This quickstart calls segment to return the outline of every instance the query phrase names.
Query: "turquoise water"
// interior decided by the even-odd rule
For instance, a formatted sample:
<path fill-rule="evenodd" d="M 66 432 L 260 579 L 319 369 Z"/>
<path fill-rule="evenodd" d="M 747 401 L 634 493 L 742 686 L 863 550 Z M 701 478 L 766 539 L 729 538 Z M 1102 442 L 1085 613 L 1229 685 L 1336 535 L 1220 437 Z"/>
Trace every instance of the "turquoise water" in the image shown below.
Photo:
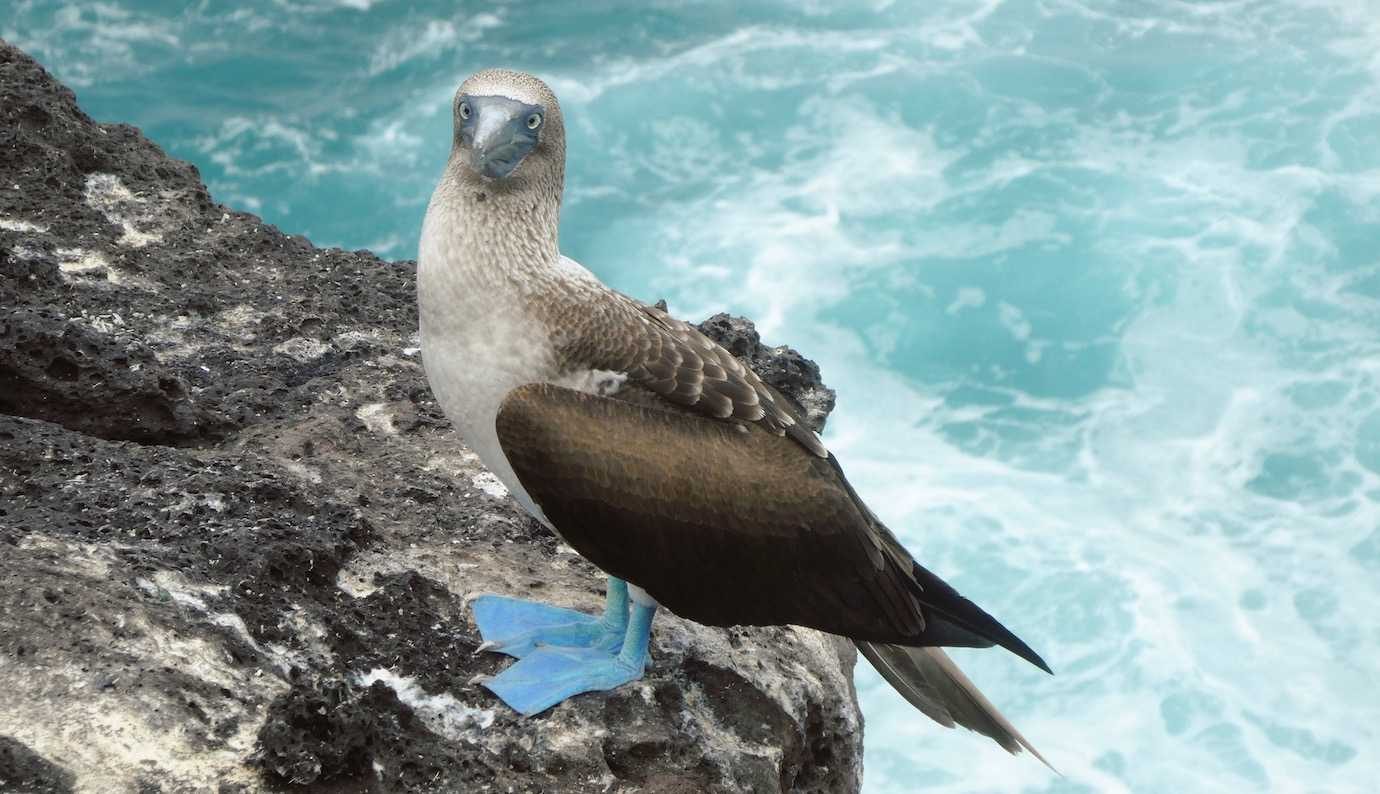
<path fill-rule="evenodd" d="M 903 2 L 640 5 L 634 14 L 605 3 L 296 2 L 59 4 L 6 0 L 0 34 L 43 59 L 98 119 L 136 123 L 175 155 L 198 163 L 216 197 L 321 242 L 412 258 L 421 214 L 449 144 L 448 100 L 461 76 L 488 64 L 538 71 L 561 95 L 572 137 L 563 247 L 613 285 L 695 319 L 722 307 L 757 318 L 768 340 L 788 341 L 818 360 L 841 398 L 827 437 L 864 496 L 919 557 L 1030 640 L 1059 673 L 1052 679 L 1000 652 L 959 652 L 960 662 L 1066 777 L 918 716 L 863 665 L 857 674 L 867 719 L 867 792 L 1373 792 L 1380 769 L 1380 301 L 1380 2 L 1094 1 Z"/>

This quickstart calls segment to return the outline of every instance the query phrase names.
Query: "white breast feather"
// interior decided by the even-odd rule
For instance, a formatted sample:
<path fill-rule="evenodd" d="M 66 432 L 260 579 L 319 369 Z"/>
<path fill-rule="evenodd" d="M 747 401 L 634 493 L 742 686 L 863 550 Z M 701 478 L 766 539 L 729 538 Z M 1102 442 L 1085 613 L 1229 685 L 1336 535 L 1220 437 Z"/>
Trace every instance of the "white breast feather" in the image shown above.
<path fill-rule="evenodd" d="M 453 256 L 456 244 L 429 215 L 420 240 L 418 263 L 420 337 L 425 370 L 436 400 L 470 449 L 531 514 L 550 524 L 519 482 L 498 442 L 495 420 L 500 403 L 512 389 L 528 383 L 549 381 L 554 374 L 552 345 L 539 323 L 528 317 L 519 296 L 501 289 L 483 289 L 464 270 L 463 259 Z"/>

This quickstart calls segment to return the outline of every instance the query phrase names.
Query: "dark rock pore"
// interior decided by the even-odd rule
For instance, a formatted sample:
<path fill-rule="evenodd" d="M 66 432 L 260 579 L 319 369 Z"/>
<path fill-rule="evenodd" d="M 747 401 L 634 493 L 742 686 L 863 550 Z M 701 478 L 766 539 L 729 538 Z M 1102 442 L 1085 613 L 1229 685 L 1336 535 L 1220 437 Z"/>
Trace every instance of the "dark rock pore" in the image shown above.
<path fill-rule="evenodd" d="M 602 597 L 602 578 L 520 510 L 456 439 L 429 394 L 415 346 L 414 264 L 382 262 L 369 253 L 322 249 L 212 201 L 193 166 L 170 159 L 131 126 L 96 124 L 79 110 L 73 94 L 22 53 L 0 41 L 0 790 L 9 791 L 516 791 L 852 791 L 860 784 L 861 724 L 851 684 L 852 644 L 794 628 L 711 630 L 666 615 L 653 633 L 653 662 L 645 680 L 607 695 L 579 697 L 535 719 L 519 719 L 469 680 L 507 664 L 500 656 L 478 655 L 465 597 L 487 591 L 533 595 L 594 611 Z M 718 316 L 704 326 L 821 422 L 833 401 L 813 365 L 788 349 L 762 347 L 750 322 Z"/>
<path fill-rule="evenodd" d="M 150 349 L 131 337 L 123 339 L 88 325 L 73 322 L 59 310 L 18 306 L 0 320 L 0 413 L 43 419 L 98 438 L 169 444 L 192 442 L 225 431 L 227 423 L 206 407 L 192 401 L 184 380 L 166 367 Z"/>

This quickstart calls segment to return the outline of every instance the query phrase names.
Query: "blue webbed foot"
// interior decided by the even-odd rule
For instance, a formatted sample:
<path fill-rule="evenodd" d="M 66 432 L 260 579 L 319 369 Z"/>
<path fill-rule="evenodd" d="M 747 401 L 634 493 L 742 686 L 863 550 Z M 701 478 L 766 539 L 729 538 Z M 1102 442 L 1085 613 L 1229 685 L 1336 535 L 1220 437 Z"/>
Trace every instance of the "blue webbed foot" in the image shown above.
<path fill-rule="evenodd" d="M 537 648 L 497 676 L 483 683 L 514 710 L 526 716 L 537 714 L 572 696 L 587 692 L 610 690 L 642 677 L 647 663 L 650 628 L 655 606 L 635 605 L 625 640 L 617 653 L 599 649 L 547 646 Z"/>
<path fill-rule="evenodd" d="M 623 638 L 621 632 L 615 634 L 598 618 L 569 609 L 554 607 L 539 603 L 497 596 L 482 596 L 472 601 L 472 609 L 484 642 L 477 651 L 492 651 L 522 658 L 541 645 L 591 647 L 602 645 L 616 649 Z"/>
<path fill-rule="evenodd" d="M 611 652 L 620 649 L 626 631 L 628 615 L 626 582 L 610 577 L 607 603 L 603 617 L 599 618 L 577 611 L 524 600 L 492 595 L 481 596 L 470 602 L 475 620 L 484 641 L 477 650 L 499 652 L 522 659 L 542 645 L 581 648 L 595 648 Z"/>
<path fill-rule="evenodd" d="M 610 690 L 641 677 L 645 666 L 622 661 L 617 655 L 594 648 L 568 648 L 546 646 L 533 651 L 499 675 L 483 684 L 516 711 L 526 716 L 537 714 L 572 696 L 586 692 Z"/>

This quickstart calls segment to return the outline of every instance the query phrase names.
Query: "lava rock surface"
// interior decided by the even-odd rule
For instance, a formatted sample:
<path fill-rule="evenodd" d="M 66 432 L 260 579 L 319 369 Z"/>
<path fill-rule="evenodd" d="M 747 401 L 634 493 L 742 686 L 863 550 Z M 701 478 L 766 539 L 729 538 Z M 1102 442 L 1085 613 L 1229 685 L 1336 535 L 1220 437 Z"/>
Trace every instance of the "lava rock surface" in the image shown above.
<path fill-rule="evenodd" d="M 577 697 L 535 718 L 521 719 L 469 680 L 505 667 L 505 657 L 472 654 L 478 643 L 466 599 L 483 591 L 533 596 L 594 612 L 602 603 L 603 577 L 520 510 L 453 433 L 430 395 L 417 352 L 413 262 L 384 262 L 365 251 L 325 250 L 213 201 L 192 165 L 171 159 L 130 125 L 95 123 L 79 109 L 74 95 L 25 54 L 0 40 L 0 693 L 0 789 L 7 791 L 451 791 L 836 792 L 859 788 L 862 724 L 851 682 L 853 646 L 837 638 L 798 628 L 706 628 L 664 614 L 657 622 L 647 677 L 611 693 Z M 813 364 L 788 348 L 765 348 L 748 321 L 717 315 L 703 326 L 822 424 L 834 400 Z"/>

